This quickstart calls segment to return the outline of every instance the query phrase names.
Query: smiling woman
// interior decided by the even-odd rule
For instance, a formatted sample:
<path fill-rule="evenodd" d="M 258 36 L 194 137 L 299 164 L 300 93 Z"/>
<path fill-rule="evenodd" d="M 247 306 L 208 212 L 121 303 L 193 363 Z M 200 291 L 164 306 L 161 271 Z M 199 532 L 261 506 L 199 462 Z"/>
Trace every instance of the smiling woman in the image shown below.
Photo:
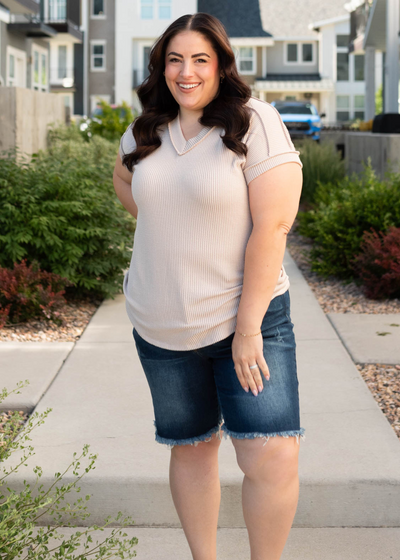
<path fill-rule="evenodd" d="M 170 25 L 151 49 L 148 77 L 137 91 L 144 110 L 122 136 L 114 173 L 114 188 L 124 207 L 137 218 L 132 260 L 124 281 L 124 291 L 137 352 L 152 394 L 157 442 L 171 447 L 170 481 L 173 500 L 195 560 L 215 560 L 220 488 L 218 473 L 218 450 L 222 435 L 231 437 L 243 477 L 243 507 L 253 557 L 279 560 L 298 504 L 298 443 L 305 430 L 300 425 L 298 385 L 293 327 L 290 317 L 289 279 L 282 264 L 287 234 L 297 213 L 302 183 L 301 162 L 278 111 L 269 104 L 251 96 L 250 88 L 240 78 L 226 32 L 220 21 L 205 13 L 181 17 Z"/>

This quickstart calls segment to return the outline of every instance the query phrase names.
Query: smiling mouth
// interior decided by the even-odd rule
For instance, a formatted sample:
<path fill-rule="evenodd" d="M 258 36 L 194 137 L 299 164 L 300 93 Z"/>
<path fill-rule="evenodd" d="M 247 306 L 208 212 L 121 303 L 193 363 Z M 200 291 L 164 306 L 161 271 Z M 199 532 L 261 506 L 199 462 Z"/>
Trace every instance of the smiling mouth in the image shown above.
<path fill-rule="evenodd" d="M 197 87 L 201 84 L 199 83 L 189 84 L 185 84 L 177 83 L 178 86 L 181 90 L 186 91 L 191 91 L 197 89 Z"/>

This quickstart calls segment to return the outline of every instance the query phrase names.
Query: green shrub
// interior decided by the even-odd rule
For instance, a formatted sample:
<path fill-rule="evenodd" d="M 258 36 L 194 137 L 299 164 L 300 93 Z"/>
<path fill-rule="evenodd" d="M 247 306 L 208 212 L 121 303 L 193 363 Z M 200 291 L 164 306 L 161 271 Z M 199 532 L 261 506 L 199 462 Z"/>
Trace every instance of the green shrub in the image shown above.
<path fill-rule="evenodd" d="M 326 183 L 328 182 L 336 184 L 340 183 L 345 177 L 345 164 L 333 143 L 328 142 L 318 143 L 312 140 L 308 139 L 296 143 L 296 147 L 300 152 L 300 157 L 303 164 L 303 178 L 302 201 L 313 202 L 315 191 L 319 183 Z"/>
<path fill-rule="evenodd" d="M 313 239 L 314 243 L 311 252 L 312 269 L 324 276 L 333 275 L 345 279 L 353 279 L 355 275 L 351 262 L 359 252 L 364 232 L 372 228 L 384 232 L 391 226 L 400 227 L 400 174 L 389 173 L 384 181 L 378 180 L 369 163 L 361 177 L 355 175 L 345 178 L 340 185 L 331 184 L 321 185 L 317 188 L 315 195 L 315 206 L 312 211 L 298 213 L 299 227 L 299 233 Z"/>
<path fill-rule="evenodd" d="M 24 489 L 18 492 L 8 485 L 6 479 L 23 465 L 27 466 L 26 460 L 34 454 L 32 445 L 27 446 L 26 442 L 31 440 L 30 433 L 39 426 L 53 409 L 49 408 L 42 413 L 34 412 L 21 430 L 21 418 L 16 410 L 4 426 L 0 446 L 0 464 L 2 464 L 0 478 L 0 560 L 12 560 L 19 557 L 28 560 L 70 560 L 74 558 L 83 560 L 91 558 L 97 560 L 115 557 L 124 559 L 136 557 L 136 551 L 131 548 L 139 542 L 136 537 L 120 540 L 119 536 L 127 537 L 126 533 L 121 533 L 126 527 L 133 524 L 132 517 L 127 517 L 121 522 L 122 512 L 118 512 L 115 520 L 108 516 L 103 526 L 94 525 L 83 531 L 78 531 L 68 539 L 63 539 L 64 535 L 57 532 L 60 527 L 61 514 L 73 520 L 84 520 L 91 515 L 86 512 L 87 508 L 84 504 L 90 499 L 90 495 L 80 498 L 72 504 L 66 502 L 62 508 L 62 503 L 73 488 L 78 494 L 82 488 L 76 486 L 80 479 L 94 467 L 97 455 L 89 454 L 89 464 L 79 476 L 80 460 L 88 454 L 89 444 L 84 445 L 82 454 L 76 458 L 76 452 L 72 462 L 62 473 L 56 472 L 53 484 L 45 491 L 42 484 L 36 488 L 43 469 L 37 465 L 33 470 L 36 476 L 36 481 L 33 488 L 24 480 Z M 100 543 L 96 542 L 96 547 L 88 543 L 94 543 L 91 534 L 94 530 L 102 530 L 111 523 L 120 525 L 119 529 L 112 529 L 110 536 Z M 53 524 L 46 527 L 38 526 L 38 521 L 45 513 L 54 519 Z M 5 462 L 16 450 L 19 454 L 17 464 L 7 470 Z M 69 483 L 60 485 L 63 476 L 72 468 L 76 479 Z M 4 388 L 0 396 L 0 403 L 15 390 L 9 392 Z M 71 554 L 83 545 L 85 551 L 77 556 Z M 62 524 L 68 527 L 79 527 L 82 523 L 72 525 L 69 521 Z M 30 382 L 26 380 L 24 385 L 20 381 L 17 385 L 17 390 L 23 387 Z M 32 535 L 36 527 L 38 533 Z"/>
<path fill-rule="evenodd" d="M 74 284 L 74 294 L 79 295 L 111 296 L 120 290 L 124 269 L 128 266 L 135 225 L 135 219 L 127 213 L 115 195 L 112 178 L 118 147 L 118 142 L 112 143 L 96 135 L 87 143 L 82 138 L 71 140 L 61 140 L 54 134 L 49 149 L 34 155 L 31 162 L 19 164 L 12 157 L 0 159 L 0 265 L 8 268 L 25 258 L 29 263 L 36 259 L 42 269 L 64 277 Z"/>
<path fill-rule="evenodd" d="M 119 140 L 128 126 L 133 121 L 135 116 L 127 103 L 123 102 L 121 106 L 113 107 L 102 99 L 99 103 L 100 112 L 91 118 L 81 121 L 79 128 L 84 138 L 88 139 L 96 135 L 101 136 L 111 141 Z"/>

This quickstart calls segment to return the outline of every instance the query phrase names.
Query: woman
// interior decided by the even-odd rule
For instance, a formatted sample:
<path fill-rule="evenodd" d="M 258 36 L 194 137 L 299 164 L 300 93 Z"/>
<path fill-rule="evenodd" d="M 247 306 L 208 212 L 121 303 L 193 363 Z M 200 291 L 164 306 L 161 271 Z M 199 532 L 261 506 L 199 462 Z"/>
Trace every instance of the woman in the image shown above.
<path fill-rule="evenodd" d="M 203 12 L 181 17 L 169 26 L 152 48 L 149 65 L 150 74 L 137 91 L 144 111 L 123 134 L 114 174 L 115 192 L 126 209 L 138 220 L 130 269 L 125 277 L 124 291 L 138 354 L 152 393 L 157 441 L 171 447 L 170 482 L 172 497 L 194 559 L 215 560 L 220 491 L 217 456 L 222 434 L 231 438 L 243 476 L 243 509 L 253 560 L 279 560 L 297 508 L 299 486 L 298 475 L 299 438 L 306 431 L 300 427 L 298 385 L 293 328 L 290 317 L 289 281 L 282 264 L 287 236 L 297 213 L 302 183 L 302 164 L 278 112 L 269 104 L 251 96 L 250 88 L 240 79 L 226 32 L 219 20 Z"/>

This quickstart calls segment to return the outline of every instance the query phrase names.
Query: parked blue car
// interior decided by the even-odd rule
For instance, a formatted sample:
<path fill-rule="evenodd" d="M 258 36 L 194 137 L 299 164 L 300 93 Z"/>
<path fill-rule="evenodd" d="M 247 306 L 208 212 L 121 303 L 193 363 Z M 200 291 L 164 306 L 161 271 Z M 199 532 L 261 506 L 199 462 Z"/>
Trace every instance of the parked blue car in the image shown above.
<path fill-rule="evenodd" d="M 271 104 L 277 109 L 281 116 L 283 121 L 288 129 L 292 140 L 299 138 L 305 138 L 307 137 L 317 141 L 320 141 L 320 130 L 324 127 L 320 118 L 326 116 L 323 112 L 320 116 L 314 104 L 308 102 L 286 101 L 273 101 Z"/>

